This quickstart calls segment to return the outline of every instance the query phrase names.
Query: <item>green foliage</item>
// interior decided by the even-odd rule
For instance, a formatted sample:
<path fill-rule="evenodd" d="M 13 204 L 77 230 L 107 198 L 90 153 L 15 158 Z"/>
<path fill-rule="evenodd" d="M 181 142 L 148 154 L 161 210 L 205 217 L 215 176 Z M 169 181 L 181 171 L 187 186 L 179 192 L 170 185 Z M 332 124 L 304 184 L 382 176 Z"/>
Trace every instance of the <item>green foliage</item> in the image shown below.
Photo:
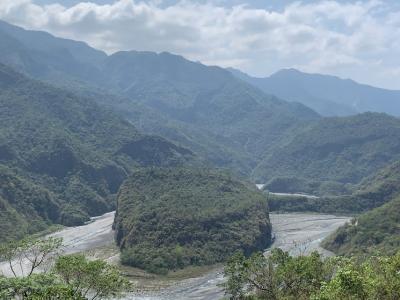
<path fill-rule="evenodd" d="M 225 268 L 225 274 L 227 281 L 224 285 L 226 293 L 233 299 L 260 299 L 277 300 L 284 299 L 339 300 L 369 300 L 378 299 L 387 300 L 398 299 L 400 295 L 400 279 L 398 275 L 400 271 L 400 253 L 392 256 L 376 256 L 363 261 L 356 261 L 340 257 L 324 259 L 316 252 L 306 256 L 293 257 L 279 249 L 275 249 L 267 256 L 258 253 L 248 258 L 238 253 L 230 259 Z"/>
<path fill-rule="evenodd" d="M 0 242 L 42 230 L 51 223 L 61 223 L 65 225 L 81 225 L 91 217 L 115 209 L 115 196 L 121 183 L 129 173 L 140 166 L 163 165 L 176 165 L 194 158 L 192 153 L 161 138 L 142 135 L 130 124 L 106 109 L 102 108 L 90 97 L 80 97 L 68 91 L 52 87 L 48 85 L 28 78 L 0 64 L 0 179 L 1 183 L 0 196 L 0 204 L 3 208 L 0 213 Z M 18 220 L 20 226 L 8 226 Z"/>
<path fill-rule="evenodd" d="M 322 183 L 329 181 L 337 182 L 344 186 L 349 183 L 358 184 L 366 177 L 373 174 L 379 169 L 400 158 L 399 150 L 400 132 L 400 119 L 383 114 L 375 113 L 365 113 L 356 116 L 341 118 L 325 118 L 302 127 L 284 136 L 278 146 L 265 153 L 264 159 L 253 172 L 253 177 L 260 182 L 267 182 L 276 177 L 305 179 L 305 183 L 302 189 L 295 192 L 306 192 L 320 195 L 325 194 L 332 195 L 332 192 L 324 191 L 327 187 L 315 185 L 316 181 Z M 338 190 L 343 189 L 339 185 Z"/>
<path fill-rule="evenodd" d="M 62 239 L 49 237 L 51 238 L 43 239 L 27 238 L 22 240 L 7 242 L 9 243 L 0 244 L 0 260 L 8 263 L 10 270 L 15 277 L 21 276 L 30 276 L 39 268 L 46 264 L 46 262 L 54 258 L 59 254 L 62 243 Z"/>
<path fill-rule="evenodd" d="M 385 253 L 393 254 L 400 248 L 400 232 L 399 228 L 400 220 L 400 199 L 399 197 L 380 207 L 357 217 L 351 222 L 338 229 L 334 234 L 324 241 L 324 247 L 325 247 L 339 254 L 360 254 Z"/>
<path fill-rule="evenodd" d="M 84 297 L 75 294 L 73 286 L 60 282 L 57 277 L 52 274 L 32 274 L 31 276 L 27 277 L 6 278 L 0 276 L 0 299 L 23 299 L 30 300 L 53 299 L 78 300 L 84 300 Z"/>
<path fill-rule="evenodd" d="M 269 206 L 271 211 L 275 211 L 298 212 L 303 211 L 329 213 L 341 213 L 350 214 L 367 212 L 388 202 L 400 195 L 400 162 L 395 162 L 363 180 L 359 185 L 355 186 L 347 185 L 347 191 L 353 191 L 351 194 L 343 190 L 342 192 L 348 194 L 347 196 L 335 196 L 309 197 L 297 195 L 269 195 Z M 273 180 L 274 184 L 265 186 L 266 189 L 277 187 L 279 182 L 281 187 L 287 184 L 290 186 L 299 186 L 295 184 L 291 185 L 290 183 L 298 183 L 302 180 L 286 179 L 288 180 Z"/>
<path fill-rule="evenodd" d="M 68 299 L 72 300 L 91 299 L 103 299 L 119 296 L 123 292 L 130 288 L 130 284 L 121 274 L 115 266 L 112 266 L 101 260 L 88 260 L 84 255 L 78 254 L 63 256 L 59 256 L 62 240 L 57 238 L 49 238 L 45 239 L 27 239 L 15 241 L 0 245 L 0 260 L 5 260 L 14 276 L 9 278 L 0 276 L 0 299 L 27 299 L 31 300 L 48 299 Z M 53 262 L 55 267 L 49 269 Z"/>
<path fill-rule="evenodd" d="M 265 196 L 254 187 L 234 179 L 229 175 L 217 171 L 181 168 L 150 168 L 135 173 L 122 185 L 118 198 L 117 210 L 115 222 L 116 239 L 122 250 L 122 263 L 142 268 L 155 273 L 165 273 L 169 270 L 177 269 L 190 265 L 207 265 L 223 261 L 231 254 L 237 250 L 242 249 L 247 254 L 257 250 L 264 249 L 270 242 L 271 235 L 267 204 Z"/>
<path fill-rule="evenodd" d="M 60 276 L 63 282 L 73 287 L 74 294 L 85 297 L 90 295 L 90 299 L 115 297 L 119 296 L 121 292 L 126 290 L 130 285 L 128 281 L 122 277 L 116 266 L 112 266 L 101 260 L 95 260 L 91 261 L 87 260 L 85 256 L 80 254 L 76 254 L 74 255 L 62 256 L 55 262 L 55 273 Z"/>
<path fill-rule="evenodd" d="M 338 204 L 343 203 L 345 206 L 354 208 L 354 211 L 358 212 L 369 211 L 353 219 L 351 223 L 347 224 L 340 228 L 324 242 L 324 246 L 337 253 L 349 255 L 354 253 L 358 254 L 385 253 L 392 254 L 397 251 L 400 245 L 399 231 L 400 217 L 400 162 L 396 162 L 391 165 L 383 169 L 373 176 L 364 180 L 359 186 L 359 190 L 349 197 L 341 198 Z"/>

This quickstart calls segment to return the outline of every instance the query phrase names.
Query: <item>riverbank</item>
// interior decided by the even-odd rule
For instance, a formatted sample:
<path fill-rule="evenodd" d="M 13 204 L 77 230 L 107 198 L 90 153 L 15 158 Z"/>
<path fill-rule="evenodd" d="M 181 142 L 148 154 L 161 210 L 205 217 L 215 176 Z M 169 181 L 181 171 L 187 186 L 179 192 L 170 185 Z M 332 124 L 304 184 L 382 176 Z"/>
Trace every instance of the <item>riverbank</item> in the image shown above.
<path fill-rule="evenodd" d="M 176 272 L 166 277 L 155 276 L 133 268 L 121 267 L 123 271 L 135 284 L 137 289 L 123 299 L 136 300 L 176 300 L 191 299 L 214 300 L 223 297 L 223 291 L 218 285 L 223 283 L 222 266 L 191 268 Z M 271 213 L 270 217 L 275 238 L 272 248 L 279 247 L 293 255 L 306 254 L 315 250 L 320 252 L 324 255 L 333 255 L 329 252 L 320 247 L 321 241 L 340 226 L 349 221 L 350 217 L 340 217 L 332 215 L 304 213 L 289 213 L 279 214 Z M 114 246 L 114 238 L 112 228 L 114 212 L 95 218 L 84 226 L 65 228 L 48 236 L 61 237 L 64 241 L 64 253 L 71 253 L 84 252 L 93 257 L 104 259 L 110 262 L 118 264 L 119 260 L 118 248 Z M 0 262 L 0 271 L 5 271 L 8 267 Z"/>

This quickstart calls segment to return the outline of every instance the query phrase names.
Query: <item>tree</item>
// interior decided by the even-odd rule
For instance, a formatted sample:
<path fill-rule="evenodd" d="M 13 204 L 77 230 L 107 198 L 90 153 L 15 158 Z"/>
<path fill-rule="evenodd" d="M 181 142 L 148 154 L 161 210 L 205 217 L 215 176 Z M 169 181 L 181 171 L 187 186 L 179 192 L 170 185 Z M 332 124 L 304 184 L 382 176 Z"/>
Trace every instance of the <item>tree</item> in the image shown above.
<path fill-rule="evenodd" d="M 89 261 L 84 255 L 78 254 L 71 255 L 63 256 L 56 261 L 55 268 L 55 272 L 62 280 L 64 282 L 73 288 L 74 295 L 81 295 L 86 298 L 87 297 L 91 299 L 102 298 L 106 298 L 112 296 L 117 296 L 124 291 L 130 286 L 129 282 L 123 278 L 117 268 L 108 264 L 104 261 L 98 260 Z"/>
<path fill-rule="evenodd" d="M 61 282 L 52 274 L 41 274 L 32 274 L 31 276 L 21 277 L 14 277 L 8 278 L 4 277 L 0 277 L 0 299 L 21 299 L 28 300 L 51 299 L 80 300 L 85 299 L 79 295 L 74 294 L 72 287 Z"/>
<path fill-rule="evenodd" d="M 47 263 L 59 255 L 61 251 L 62 239 L 50 237 L 45 239 L 38 239 L 28 238 L 18 241 L 13 241 L 6 244 L 0 245 L 0 260 L 4 260 L 8 262 L 9 267 L 14 277 L 21 276 L 31 276 L 38 268 L 46 266 Z"/>
<path fill-rule="evenodd" d="M 59 299 L 74 300 L 107 298 L 113 296 L 117 296 L 130 287 L 129 282 L 124 278 L 116 267 L 100 260 L 89 261 L 84 255 L 76 254 L 64 256 L 60 256 L 62 239 L 54 238 L 48 238 L 46 239 L 25 239 L 20 241 L 16 241 L 0 246 L 0 259 L 7 261 L 11 272 L 13 276 L 9 278 L 0 276 L 0 299 L 22 299 L 26 300 Z"/>

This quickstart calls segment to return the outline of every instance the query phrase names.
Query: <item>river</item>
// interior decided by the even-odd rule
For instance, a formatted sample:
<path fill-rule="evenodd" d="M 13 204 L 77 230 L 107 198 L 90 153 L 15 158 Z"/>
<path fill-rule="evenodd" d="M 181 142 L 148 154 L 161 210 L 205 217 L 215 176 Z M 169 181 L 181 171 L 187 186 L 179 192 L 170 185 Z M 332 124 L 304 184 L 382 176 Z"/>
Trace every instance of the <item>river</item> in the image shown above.
<path fill-rule="evenodd" d="M 307 253 L 316 250 L 326 255 L 331 255 L 331 253 L 319 247 L 320 241 L 350 219 L 347 217 L 339 217 L 331 215 L 300 213 L 276 214 L 271 213 L 270 217 L 273 228 L 273 232 L 275 239 L 272 247 L 279 247 L 289 252 L 294 255 L 301 253 Z M 223 297 L 223 292 L 218 285 L 223 282 L 222 270 L 218 269 L 209 272 L 201 277 L 193 278 L 180 281 L 160 290 L 153 292 L 140 292 L 128 295 L 123 299 L 136 300 L 175 300 L 192 299 L 213 300 Z M 64 253 L 73 253 L 92 250 L 113 244 L 113 238 L 112 225 L 114 217 L 114 212 L 95 218 L 91 222 L 83 226 L 66 228 L 49 236 L 62 237 L 64 241 Z M 7 271 L 9 267 L 4 263 L 0 263 L 0 272 L 6 275 L 10 275 Z"/>
<path fill-rule="evenodd" d="M 271 212 L 270 217 L 273 228 L 275 240 L 271 248 L 278 247 L 290 252 L 293 256 L 301 253 L 306 254 L 315 250 L 327 256 L 333 255 L 330 252 L 318 246 L 322 240 L 339 227 L 351 219 L 347 217 L 340 217 L 332 215 L 319 214 L 299 213 L 275 214 Z M 220 299 L 224 294 L 222 290 L 218 285 L 223 282 L 222 270 L 215 270 L 201 277 L 181 281 L 175 285 L 160 291 L 143 295 L 130 295 L 124 299 L 137 300 L 182 300 L 186 299 L 211 300 Z"/>

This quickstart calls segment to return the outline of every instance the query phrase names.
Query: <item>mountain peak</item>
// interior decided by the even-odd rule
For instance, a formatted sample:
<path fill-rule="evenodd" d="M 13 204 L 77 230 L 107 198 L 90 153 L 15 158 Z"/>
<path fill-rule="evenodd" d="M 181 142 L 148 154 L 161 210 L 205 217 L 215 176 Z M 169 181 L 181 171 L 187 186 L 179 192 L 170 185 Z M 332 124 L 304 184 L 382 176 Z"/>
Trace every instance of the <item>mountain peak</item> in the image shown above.
<path fill-rule="evenodd" d="M 315 74 L 312 74 L 306 73 L 294 68 L 284 68 L 274 73 L 269 77 L 272 78 L 297 78 L 305 76 L 310 76 Z M 315 75 L 317 75 L 316 73 Z"/>

